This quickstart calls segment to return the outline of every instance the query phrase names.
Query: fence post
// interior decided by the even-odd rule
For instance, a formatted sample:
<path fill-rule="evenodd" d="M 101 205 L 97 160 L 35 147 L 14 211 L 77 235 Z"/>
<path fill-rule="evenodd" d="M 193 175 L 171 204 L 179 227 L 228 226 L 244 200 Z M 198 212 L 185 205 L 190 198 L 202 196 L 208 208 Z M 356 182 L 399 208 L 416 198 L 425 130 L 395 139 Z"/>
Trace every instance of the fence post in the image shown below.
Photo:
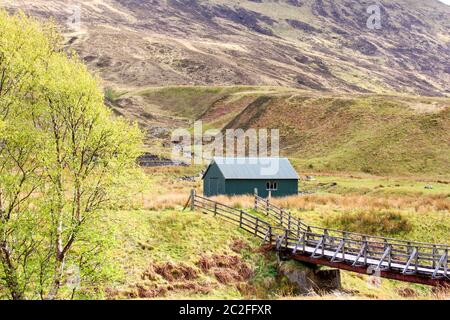
<path fill-rule="evenodd" d="M 269 243 L 272 244 L 272 227 L 273 226 L 269 225 Z"/>
<path fill-rule="evenodd" d="M 259 224 L 259 218 L 256 218 L 256 225 L 255 232 L 255 236 L 257 236 Z"/>
<path fill-rule="evenodd" d="M 239 221 L 240 225 L 239 223 L 240 228 L 242 228 L 243 220 L 243 212 L 244 211 L 240 210 L 240 223 Z"/>
<path fill-rule="evenodd" d="M 418 246 L 416 248 L 415 266 L 415 271 L 417 274 L 419 262 L 420 257 L 420 253 L 419 249 L 420 250 Z"/>
<path fill-rule="evenodd" d="M 388 249 L 389 254 L 387 258 L 388 258 L 388 267 L 390 270 L 391 266 L 392 257 L 391 255 L 392 249 L 392 245 L 386 240 L 388 239 L 384 239 L 384 245 L 385 253 Z"/>
<path fill-rule="evenodd" d="M 322 254 L 323 257 L 325 254 L 325 249 L 327 242 L 327 241 L 329 234 L 328 229 L 326 229 L 324 230 L 323 239 Z"/>
<path fill-rule="evenodd" d="M 191 192 L 191 211 L 194 211 L 195 209 L 195 201 L 196 193 L 195 189 L 192 189 Z"/>
<path fill-rule="evenodd" d="M 306 252 L 307 236 L 308 236 L 307 233 L 309 231 L 305 231 L 307 232 L 304 232 L 303 237 L 303 252 Z"/>
<path fill-rule="evenodd" d="M 214 216 L 218 215 L 217 214 L 217 202 L 214 202 Z"/>
<path fill-rule="evenodd" d="M 432 256 L 433 262 L 433 269 L 437 268 L 436 267 L 436 261 L 435 257 L 436 259 L 437 250 L 436 245 L 433 245 L 433 253 L 432 251 L 433 258 Z"/>
<path fill-rule="evenodd" d="M 368 241 L 366 236 L 363 236 L 363 242 L 365 247 L 364 248 L 364 265 L 367 265 L 368 255 Z"/>
<path fill-rule="evenodd" d="M 258 209 L 258 190 L 256 187 L 254 190 L 254 195 L 255 199 L 254 204 L 254 210 L 257 211 Z"/>
<path fill-rule="evenodd" d="M 445 256 L 446 258 L 444 260 L 444 276 L 447 277 L 448 275 L 448 266 L 449 258 L 448 249 L 446 249 L 445 252 Z"/>
<path fill-rule="evenodd" d="M 266 214 L 268 217 L 269 213 L 269 199 L 266 199 Z"/>
<path fill-rule="evenodd" d="M 310 226 L 308 226 L 307 231 L 306 237 L 305 238 L 308 243 L 310 239 L 310 235 L 312 232 L 312 230 Z"/>
<path fill-rule="evenodd" d="M 408 241 L 407 244 L 407 254 L 410 256 L 412 253 L 413 249 L 411 245 L 411 242 Z"/>
<path fill-rule="evenodd" d="M 347 236 L 347 232 L 344 231 L 343 234 L 343 241 L 342 256 L 343 261 L 345 262 L 345 258 L 346 244 Z"/>
<path fill-rule="evenodd" d="M 390 243 L 389 245 L 389 249 L 388 264 L 388 268 L 391 269 L 392 265 L 392 253 L 393 247 Z"/>

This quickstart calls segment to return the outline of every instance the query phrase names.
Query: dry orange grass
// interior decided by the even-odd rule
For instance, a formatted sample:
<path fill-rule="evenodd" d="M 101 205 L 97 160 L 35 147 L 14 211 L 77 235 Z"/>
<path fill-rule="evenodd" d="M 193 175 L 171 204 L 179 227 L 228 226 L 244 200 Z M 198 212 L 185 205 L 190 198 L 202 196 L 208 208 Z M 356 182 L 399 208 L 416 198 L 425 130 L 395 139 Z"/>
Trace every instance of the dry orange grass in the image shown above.
<path fill-rule="evenodd" d="M 363 195 L 313 194 L 315 195 L 298 196 L 294 196 L 282 198 L 274 198 L 270 201 L 281 208 L 295 210 L 304 210 L 311 211 L 319 208 L 333 210 L 333 209 L 352 210 L 406 210 L 418 213 L 437 212 L 450 212 L 450 199 L 445 195 L 416 196 L 416 197 L 403 195 L 395 196 L 379 196 Z M 189 195 L 189 190 L 185 188 L 182 184 L 175 184 L 170 187 L 171 191 L 163 194 L 154 194 L 150 193 L 142 196 L 142 208 L 150 210 L 158 210 L 173 209 L 185 205 Z M 234 208 L 243 209 L 253 208 L 254 204 L 254 197 L 249 195 L 247 196 L 218 196 L 211 198 L 220 203 L 226 204 Z"/>
<path fill-rule="evenodd" d="M 439 300 L 450 300 L 450 287 L 439 287 L 433 290 L 432 299 Z"/>
<path fill-rule="evenodd" d="M 234 208 L 240 209 L 243 208 L 252 208 L 254 205 L 254 197 L 252 196 L 231 196 L 233 197 L 227 196 L 217 196 L 212 198 L 215 201 L 225 204 Z"/>
<path fill-rule="evenodd" d="M 437 195 L 413 197 L 414 196 L 380 196 L 358 195 L 319 194 L 318 194 L 314 195 L 296 196 L 281 198 L 274 198 L 270 201 L 279 207 L 287 209 L 304 210 L 313 210 L 322 207 L 328 209 L 340 209 L 351 210 L 355 209 L 366 210 L 385 210 L 390 209 L 414 211 L 418 213 L 435 212 L 443 211 L 450 212 L 450 201 L 448 197 L 444 195 Z M 254 204 L 254 196 L 218 196 L 213 198 L 214 200 L 236 208 L 252 208 Z"/>
<path fill-rule="evenodd" d="M 450 211 L 450 201 L 445 195 L 415 197 L 409 196 L 397 196 L 381 197 L 362 195 L 337 195 L 331 194 L 329 195 L 316 195 L 298 196 L 276 199 L 271 200 L 273 203 L 283 208 L 290 209 L 313 210 L 318 207 L 326 207 L 332 209 L 344 209 L 383 210 L 387 209 L 410 210 L 420 213 L 442 211 Z"/>
<path fill-rule="evenodd" d="M 184 206 L 189 198 L 189 194 L 184 192 L 180 193 L 167 193 L 163 195 L 150 194 L 142 199 L 142 208 L 146 210 L 160 211 L 163 210 L 173 210 L 180 206 Z"/>

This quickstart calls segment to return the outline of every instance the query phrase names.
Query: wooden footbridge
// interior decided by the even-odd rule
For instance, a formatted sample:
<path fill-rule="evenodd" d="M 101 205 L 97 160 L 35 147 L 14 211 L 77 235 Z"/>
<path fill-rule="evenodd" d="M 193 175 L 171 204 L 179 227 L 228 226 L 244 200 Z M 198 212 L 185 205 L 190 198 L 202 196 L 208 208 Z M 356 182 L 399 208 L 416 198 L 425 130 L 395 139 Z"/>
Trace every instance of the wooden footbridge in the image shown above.
<path fill-rule="evenodd" d="M 260 238 L 274 250 L 284 257 L 311 264 L 325 266 L 402 281 L 434 286 L 450 286 L 449 259 L 449 246 L 400 240 L 316 227 L 305 224 L 302 220 L 295 218 L 288 212 L 270 203 L 269 199 L 264 199 L 255 195 L 254 209 L 259 215 L 254 215 L 198 195 L 193 190 L 188 203 L 192 209 L 221 218 L 234 224 L 253 235 Z"/>

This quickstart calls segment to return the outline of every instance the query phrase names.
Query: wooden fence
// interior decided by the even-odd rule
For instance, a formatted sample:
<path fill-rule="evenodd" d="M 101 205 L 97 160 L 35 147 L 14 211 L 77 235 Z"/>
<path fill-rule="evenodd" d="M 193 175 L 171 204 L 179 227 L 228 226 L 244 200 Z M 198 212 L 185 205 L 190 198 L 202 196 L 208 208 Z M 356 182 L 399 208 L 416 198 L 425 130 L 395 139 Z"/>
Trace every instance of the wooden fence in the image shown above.
<path fill-rule="evenodd" d="M 202 196 L 197 195 L 195 192 L 192 192 L 188 203 L 191 207 L 191 210 L 199 210 L 204 213 L 211 214 L 216 217 L 221 218 L 238 226 L 242 229 L 259 238 L 269 243 L 273 242 L 272 234 L 273 232 L 273 227 L 268 223 L 263 220 L 244 211 L 225 205 Z"/>
<path fill-rule="evenodd" d="M 265 199 L 255 195 L 254 209 L 260 213 L 264 214 L 279 227 L 285 230 L 289 230 L 289 234 L 299 235 L 303 232 L 307 231 L 308 225 L 304 223 L 299 219 L 292 216 L 289 212 L 271 204 L 269 199 Z"/>

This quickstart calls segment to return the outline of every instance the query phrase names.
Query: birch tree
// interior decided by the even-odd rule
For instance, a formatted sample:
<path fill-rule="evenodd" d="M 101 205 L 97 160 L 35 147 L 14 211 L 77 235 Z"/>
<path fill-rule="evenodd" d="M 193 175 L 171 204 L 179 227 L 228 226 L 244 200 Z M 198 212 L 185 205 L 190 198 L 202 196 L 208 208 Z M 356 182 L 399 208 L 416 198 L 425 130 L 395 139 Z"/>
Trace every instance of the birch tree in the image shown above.
<path fill-rule="evenodd" d="M 41 24 L 22 15 L 11 17 L 0 11 L 0 276 L 0 295 L 4 286 L 10 299 L 38 298 L 47 299 L 57 299 L 70 297 L 65 286 L 65 276 L 68 264 L 81 264 L 84 252 L 79 245 L 80 234 L 87 239 L 86 228 L 99 211 L 110 200 L 110 195 L 126 172 L 135 169 L 136 159 L 139 154 L 142 136 L 138 128 L 122 119 L 114 118 L 110 111 L 104 106 L 102 93 L 95 78 L 90 74 L 74 53 L 67 54 L 60 50 L 59 38 L 53 26 Z"/>

